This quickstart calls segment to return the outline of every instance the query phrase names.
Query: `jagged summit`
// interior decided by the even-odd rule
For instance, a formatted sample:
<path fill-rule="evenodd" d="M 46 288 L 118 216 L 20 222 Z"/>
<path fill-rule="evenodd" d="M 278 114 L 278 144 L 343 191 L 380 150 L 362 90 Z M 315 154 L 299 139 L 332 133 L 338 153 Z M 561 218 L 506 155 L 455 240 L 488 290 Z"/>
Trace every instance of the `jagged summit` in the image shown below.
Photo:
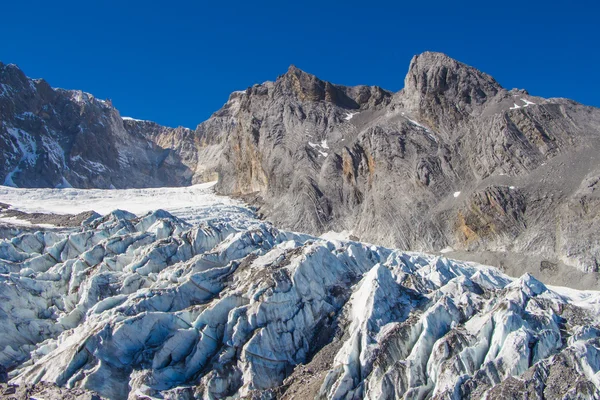
<path fill-rule="evenodd" d="M 467 102 L 481 103 L 503 90 L 502 86 L 491 76 L 475 68 L 458 61 L 443 53 L 427 51 L 413 57 L 410 63 L 408 72 L 404 81 L 404 91 L 407 96 L 416 95 L 442 95 L 464 97 L 469 96 Z M 287 72 L 279 77 L 280 80 L 292 80 L 301 94 L 302 99 L 313 100 L 324 100 L 327 95 L 332 96 L 330 87 L 347 88 L 342 85 L 337 85 L 320 79 L 316 76 L 301 69 L 292 64 L 288 68 Z"/>
<path fill-rule="evenodd" d="M 446 103 L 452 109 L 454 105 L 459 111 L 463 109 L 470 111 L 475 107 L 484 103 L 489 99 L 497 95 L 503 88 L 493 77 L 474 68 L 458 61 L 442 53 L 432 52 L 425 52 L 412 58 L 405 80 L 405 85 L 403 92 L 409 103 L 413 108 L 427 108 L 432 101 L 437 104 Z"/>
<path fill-rule="evenodd" d="M 290 64 L 287 71 L 284 75 L 294 75 L 298 76 L 299 75 L 305 75 L 317 78 L 316 77 L 315 75 L 307 72 L 299 68 L 293 64 Z"/>
<path fill-rule="evenodd" d="M 489 75 L 439 52 L 425 52 L 412 58 L 407 75 L 404 80 L 404 89 L 400 92 L 403 106 L 419 112 L 431 106 L 430 102 L 443 105 L 467 114 L 504 90 L 496 80 Z M 275 95 L 290 95 L 300 101 L 326 101 L 348 109 L 364 109 L 366 105 L 371 106 L 382 103 L 382 97 L 387 97 L 392 93 L 376 86 L 370 87 L 361 85 L 352 87 L 332 83 L 324 80 L 291 64 L 286 72 L 277 78 Z M 378 100 L 373 102 L 372 97 L 376 92 Z M 431 119 L 436 123 L 434 118 L 424 115 L 424 119 Z"/>
<path fill-rule="evenodd" d="M 5 64 L 0 61 L 0 83 L 7 84 L 19 87 L 28 84 L 28 79 L 24 73 L 17 65 L 13 64 Z M 1 88 L 0 91 L 1 94 Z"/>
<path fill-rule="evenodd" d="M 9 69 L 19 70 L 19 71 L 21 70 L 16 64 L 10 63 L 7 64 L 0 61 L 0 69 L 11 68 Z"/>
<path fill-rule="evenodd" d="M 415 90 L 423 94 L 435 94 L 457 89 L 462 86 L 468 86 L 480 89 L 488 96 L 492 96 L 502 89 L 502 86 L 491 76 L 475 68 L 458 61 L 442 53 L 434 52 L 425 52 L 419 55 L 415 55 L 410 62 L 409 70 L 405 79 L 405 90 Z"/>
<path fill-rule="evenodd" d="M 401 104 L 411 112 L 417 118 L 436 130 L 449 134 L 461 121 L 482 113 L 490 101 L 506 95 L 507 91 L 489 75 L 456 60 L 442 53 L 426 52 L 412 58 L 405 80 L 405 86 L 399 94 Z M 501 111 L 509 107 L 498 107 L 494 112 Z"/>
<path fill-rule="evenodd" d="M 288 69 L 288 71 L 277 79 L 276 84 L 277 88 L 275 92 L 276 95 L 291 95 L 298 100 L 312 102 L 323 101 L 331 103 L 343 108 L 353 110 L 363 109 L 368 106 L 378 105 L 388 100 L 392 93 L 375 86 L 369 86 L 361 85 L 352 87 L 336 84 L 322 80 L 316 76 L 300 69 L 292 64 Z"/>
<path fill-rule="evenodd" d="M 291 65 L 286 73 L 277 80 L 276 84 L 280 86 L 284 95 L 291 94 L 301 101 L 327 101 L 348 108 L 358 108 L 357 104 L 345 94 L 343 89 L 329 82 L 321 80 L 314 75 L 308 73 L 292 65 Z"/>

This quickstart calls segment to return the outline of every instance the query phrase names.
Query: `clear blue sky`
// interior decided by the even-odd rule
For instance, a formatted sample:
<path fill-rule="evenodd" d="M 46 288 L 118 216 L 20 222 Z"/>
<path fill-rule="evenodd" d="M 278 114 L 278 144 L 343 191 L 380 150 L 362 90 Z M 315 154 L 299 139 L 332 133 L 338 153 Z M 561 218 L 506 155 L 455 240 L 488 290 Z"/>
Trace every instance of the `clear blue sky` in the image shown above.
<path fill-rule="evenodd" d="M 31 77 L 43 77 L 54 87 L 85 90 L 101 98 L 110 98 L 124 116 L 153 120 L 165 125 L 194 127 L 223 105 L 230 93 L 267 80 L 274 80 L 292 64 L 323 79 L 346 85 L 369 84 L 395 91 L 401 89 L 411 56 L 427 50 L 440 51 L 491 74 L 506 88 L 526 88 L 531 94 L 547 97 L 568 97 L 589 105 L 600 106 L 600 21 L 600 7 L 593 1 L 485 1 L 312 1 L 142 1 L 132 0 L 48 1 L 4 0 L 0 9 L 0 61 L 17 64 Z"/>

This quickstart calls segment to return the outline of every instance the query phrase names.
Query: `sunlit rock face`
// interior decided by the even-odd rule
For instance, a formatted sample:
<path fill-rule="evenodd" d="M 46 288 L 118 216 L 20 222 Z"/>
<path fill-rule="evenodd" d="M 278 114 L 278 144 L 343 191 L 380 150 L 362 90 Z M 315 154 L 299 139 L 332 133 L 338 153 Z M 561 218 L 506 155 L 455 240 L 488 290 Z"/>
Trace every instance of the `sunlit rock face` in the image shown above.
<path fill-rule="evenodd" d="M 222 149 L 216 167 L 220 180 L 217 188 L 223 195 L 253 194 L 264 215 L 281 228 L 321 235 L 325 231 L 349 231 L 364 241 L 407 250 L 437 252 L 443 249 L 455 250 L 454 257 L 489 252 L 512 273 L 520 276 L 527 270 L 559 284 L 577 285 L 577 280 L 562 279 L 573 272 L 596 272 L 600 263 L 600 245 L 597 240 L 599 204 L 597 186 L 600 175 L 600 110 L 561 98 L 541 98 L 520 89 L 505 89 L 489 75 L 440 53 L 428 52 L 412 57 L 407 74 L 398 71 L 398 82 L 404 79 L 404 89 L 394 93 L 376 87 L 335 85 L 293 67 L 274 81 L 256 85 L 232 95 L 226 105 L 197 128 L 196 137 Z M 208 165 L 212 152 L 205 152 L 201 164 Z M 553 273 L 541 265 L 557 265 Z"/>
<path fill-rule="evenodd" d="M 394 399 L 399 398 L 503 398 L 530 393 L 533 398 L 598 397 L 600 293 L 548 287 L 528 274 L 516 280 L 491 267 L 348 241 L 330 240 L 279 230 L 244 214 L 224 220 L 213 207 L 214 216 L 192 225 L 161 210 L 140 216 L 119 210 L 85 223 L 81 228 L 28 233 L 0 242 L 0 360 L 12 385 L 46 385 L 81 390 L 111 399 L 136 398 L 223 398 L 229 396 L 260 398 Z"/>
<path fill-rule="evenodd" d="M 247 196 L 261 211 L 279 228 L 319 235 L 330 230 L 351 232 L 362 240 L 394 248 L 426 252 L 453 251 L 452 257 L 502 264 L 510 274 L 533 273 L 551 282 L 584 288 L 599 288 L 587 279 L 568 279 L 573 274 L 597 272 L 600 261 L 598 184 L 600 177 L 600 110 L 561 98 L 541 98 L 521 89 L 506 89 L 485 73 L 440 53 L 426 52 L 412 58 L 406 75 L 398 73 L 398 82 L 404 81 L 404 89 L 394 93 L 375 86 L 344 86 L 322 80 L 293 66 L 276 79 L 233 92 L 225 104 L 194 129 L 165 127 L 153 122 L 123 117 L 111 102 L 80 91 L 51 88 L 45 80 L 28 78 L 17 66 L 0 64 L 0 184 L 21 187 L 129 188 L 183 186 L 217 180 L 219 194 Z"/>

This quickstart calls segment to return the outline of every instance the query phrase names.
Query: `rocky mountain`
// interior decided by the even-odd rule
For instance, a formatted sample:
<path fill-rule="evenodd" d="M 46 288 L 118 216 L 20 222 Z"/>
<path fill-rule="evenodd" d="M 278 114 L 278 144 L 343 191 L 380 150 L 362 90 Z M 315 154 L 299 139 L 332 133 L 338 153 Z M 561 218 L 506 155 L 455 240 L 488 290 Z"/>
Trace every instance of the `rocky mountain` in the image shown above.
<path fill-rule="evenodd" d="M 4 91 L 1 100 L 5 183 L 32 186 L 54 186 L 66 183 L 78 187 L 177 186 L 217 179 L 220 194 L 243 196 L 278 227 L 317 234 L 331 230 L 350 231 L 361 240 L 402 249 L 445 253 L 501 266 L 511 275 L 520 275 L 525 268 L 548 281 L 583 287 L 596 287 L 600 248 L 597 236 L 600 206 L 596 189 L 599 180 L 600 110 L 565 99 L 532 97 L 524 90 L 507 90 L 488 75 L 439 53 L 428 52 L 412 58 L 402 91 L 393 93 L 377 87 L 348 87 L 325 82 L 293 66 L 277 80 L 232 93 L 227 103 L 194 130 L 165 128 L 150 122 L 122 120 L 112 106 L 80 93 L 50 89 L 45 82 L 28 80 L 13 66 L 3 66 L 0 80 Z M 573 270 L 593 272 L 584 282 L 568 281 Z M 61 166 L 56 174 L 40 171 L 55 158 Z M 48 144 L 56 134 L 58 156 L 53 157 Z M 54 124 L 51 115 L 69 115 Z M 103 164 L 98 171 L 90 162 Z M 55 110 L 44 114 L 44 106 Z"/>
<path fill-rule="evenodd" d="M 146 131 L 155 133 L 169 131 L 184 136 L 189 130 L 182 128 L 175 129 L 160 127 L 152 123 L 121 118 L 118 112 L 109 101 L 103 101 L 81 91 L 54 89 L 43 79 L 32 80 L 26 77 L 18 67 L 0 63 L 0 175 L 5 185 L 23 187 L 77 187 L 86 188 L 180 186 L 189 184 L 193 174 L 173 149 L 161 147 L 136 131 L 137 124 L 146 125 Z"/>
<path fill-rule="evenodd" d="M 127 399 L 211 399 L 224 397 L 267 399 L 393 399 L 397 398 L 470 399 L 541 398 L 550 399 L 591 399 L 600 397 L 600 329 L 600 292 L 546 286 L 530 275 L 512 279 L 495 268 L 350 241 L 329 240 L 277 229 L 242 207 L 233 210 L 230 200 L 198 192 L 205 203 L 187 211 L 203 216 L 200 221 L 188 213 L 190 223 L 160 209 L 140 216 L 120 210 L 85 220 L 81 227 L 30 230 L 0 244 L 0 378 L 10 382 L 0 386 L 4 396 Z M 65 195 L 65 203 L 72 194 L 83 195 L 84 190 L 66 194 L 52 190 L 48 196 Z M 153 191 L 137 192 L 140 198 L 152 198 Z"/>
<path fill-rule="evenodd" d="M 563 99 L 544 99 L 532 96 L 522 90 L 505 90 L 491 77 L 439 53 L 426 53 L 412 58 L 403 91 L 393 94 L 377 88 L 348 88 L 329 84 L 293 67 L 274 83 L 253 86 L 217 114 L 221 120 L 226 114 L 235 120 L 228 132 L 218 134 L 228 138 L 223 161 L 219 165 L 219 190 L 225 194 L 258 194 L 262 212 L 278 225 L 295 230 L 317 233 L 329 230 L 350 230 L 363 240 L 411 250 L 437 251 L 447 248 L 478 253 L 485 251 L 529 255 L 539 266 L 543 261 L 555 266 L 562 263 L 586 271 L 597 271 L 599 251 L 597 236 L 599 204 L 595 186 L 600 177 L 599 164 L 600 110 Z"/>

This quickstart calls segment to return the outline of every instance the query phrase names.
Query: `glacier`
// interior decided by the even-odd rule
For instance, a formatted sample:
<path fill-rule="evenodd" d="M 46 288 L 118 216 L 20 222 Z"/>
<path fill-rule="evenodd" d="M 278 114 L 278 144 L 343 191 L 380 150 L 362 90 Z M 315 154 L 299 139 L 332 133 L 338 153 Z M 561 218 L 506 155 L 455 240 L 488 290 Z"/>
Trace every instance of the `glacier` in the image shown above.
<path fill-rule="evenodd" d="M 398 250 L 328 236 L 318 237 L 278 229 L 236 200 L 214 195 L 209 184 L 195 187 L 106 191 L 71 189 L 0 189 L 0 201 L 26 212 L 60 212 L 93 208 L 102 214 L 74 228 L 40 228 L 0 242 L 0 365 L 6 370 L 9 385 L 47 385 L 91 391 L 106 399 L 179 398 L 224 398 L 417 399 L 506 398 L 600 398 L 600 292 L 546 286 L 528 273 L 515 279 L 492 267 L 425 254 Z"/>

